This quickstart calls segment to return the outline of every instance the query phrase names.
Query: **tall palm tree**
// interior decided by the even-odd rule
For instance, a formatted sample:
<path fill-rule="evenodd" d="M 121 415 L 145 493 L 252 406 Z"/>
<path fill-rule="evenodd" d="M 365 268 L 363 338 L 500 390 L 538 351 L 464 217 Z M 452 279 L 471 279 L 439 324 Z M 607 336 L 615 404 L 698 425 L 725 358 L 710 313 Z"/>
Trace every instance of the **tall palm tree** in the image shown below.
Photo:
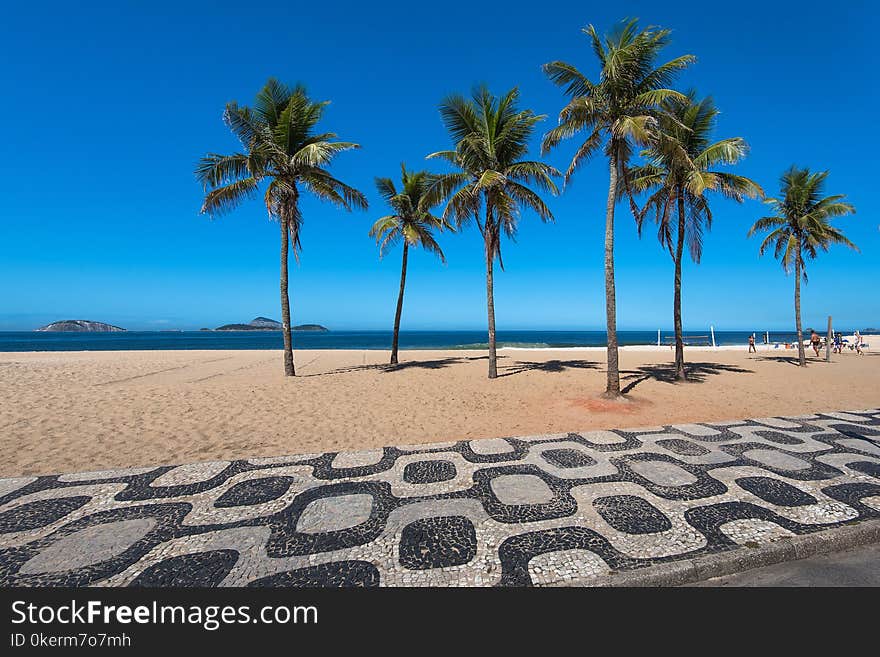
<path fill-rule="evenodd" d="M 779 259 L 786 274 L 795 272 L 795 314 L 800 367 L 806 365 L 801 322 L 800 286 L 801 277 L 807 283 L 806 258 L 814 259 L 820 250 L 827 251 L 832 244 L 841 244 L 857 251 L 859 250 L 841 231 L 830 224 L 831 219 L 855 213 L 855 207 L 844 201 L 845 195 L 822 196 L 828 171 L 813 173 L 807 168 L 792 166 L 781 176 L 781 199 L 771 198 L 765 201 L 774 208 L 775 214 L 758 219 L 748 232 L 749 237 L 760 231 L 769 231 L 760 246 L 759 252 L 762 256 L 767 248 L 773 245 L 775 258 Z"/>
<path fill-rule="evenodd" d="M 401 164 L 401 188 L 399 192 L 390 178 L 376 178 L 375 183 L 380 194 L 393 210 L 394 214 L 383 216 L 374 223 L 369 234 L 376 239 L 380 247 L 380 258 L 388 248 L 399 241 L 403 241 L 401 274 L 399 292 L 395 314 L 390 364 L 398 364 L 399 329 L 403 305 L 409 246 L 421 247 L 434 254 L 445 264 L 445 257 L 432 232 L 447 227 L 445 220 L 430 213 L 431 207 L 425 203 L 426 192 L 430 183 L 430 175 L 425 171 L 407 171 L 405 164 Z"/>
<path fill-rule="evenodd" d="M 470 100 L 458 95 L 449 96 L 440 105 L 441 117 L 454 143 L 454 149 L 431 154 L 427 158 L 442 158 L 454 166 L 457 171 L 435 176 L 427 195 L 428 202 L 448 201 L 443 214 L 444 219 L 451 218 L 460 226 L 474 220 L 484 240 L 486 277 L 489 358 L 488 378 L 497 378 L 493 269 L 496 257 L 502 269 L 501 244 L 502 233 L 511 238 L 515 235 L 521 208 L 531 209 L 544 221 L 553 221 L 552 213 L 540 196 L 528 184 L 556 195 L 558 190 L 552 178 L 560 172 L 543 162 L 521 159 L 527 156 L 529 140 L 537 123 L 546 117 L 518 108 L 519 91 L 515 88 L 496 98 L 485 86 L 475 89 Z"/>
<path fill-rule="evenodd" d="M 630 189 L 634 192 L 651 192 L 644 208 L 635 214 L 640 234 L 646 214 L 652 209 L 658 228 L 658 239 L 669 252 L 674 262 L 674 297 L 675 379 L 685 379 L 681 302 L 681 285 L 683 253 L 686 240 L 691 258 L 696 263 L 700 262 L 703 243 L 703 231 L 711 228 L 712 214 L 706 192 L 716 192 L 737 202 L 763 196 L 763 191 L 758 184 L 748 178 L 713 168 L 719 165 L 734 165 L 746 155 L 748 147 L 743 137 L 734 137 L 712 142 L 711 138 L 719 112 L 710 96 L 698 101 L 692 91 L 685 102 L 670 98 L 662 104 L 659 137 L 652 147 L 643 152 L 648 164 L 630 168 Z M 625 193 L 624 185 L 620 185 L 619 193 Z M 678 217 L 672 219 L 674 207 Z"/>
<path fill-rule="evenodd" d="M 640 32 L 637 19 L 622 22 L 603 40 L 592 25 L 582 30 L 589 37 L 600 66 L 598 81 L 594 82 L 572 65 L 561 61 L 555 61 L 544 65 L 545 74 L 571 98 L 559 114 L 559 125 L 545 135 L 542 146 L 544 154 L 562 141 L 582 132 L 589 135 L 576 151 L 565 175 L 565 182 L 604 145 L 604 153 L 608 157 L 610 178 L 605 217 L 605 275 L 607 342 L 607 381 L 605 395 L 612 398 L 620 395 L 620 385 L 616 323 L 616 297 L 614 267 L 614 215 L 618 178 L 628 181 L 628 164 L 635 147 L 639 145 L 649 145 L 657 139 L 657 118 L 661 111 L 660 104 L 665 100 L 684 97 L 678 92 L 667 88 L 677 72 L 696 60 L 692 55 L 684 55 L 655 67 L 660 52 L 669 42 L 669 30 L 650 27 Z"/>
<path fill-rule="evenodd" d="M 270 219 L 279 221 L 281 236 L 280 269 L 280 286 L 285 376 L 294 376 L 288 284 L 288 254 L 292 246 L 294 256 L 298 258 L 302 220 L 299 205 L 300 194 L 305 190 L 324 200 L 346 209 L 367 208 L 367 200 L 362 193 L 333 177 L 326 168 L 337 154 L 360 146 L 352 142 L 334 141 L 336 134 L 317 132 L 316 127 L 328 102 L 311 102 L 302 84 L 290 88 L 271 77 L 257 95 L 253 107 L 240 106 L 234 101 L 226 104 L 224 122 L 241 143 L 243 151 L 227 155 L 210 153 L 201 159 L 195 172 L 206 193 L 201 213 L 214 217 L 233 210 L 246 199 L 255 198 L 265 182 L 264 201 Z"/>

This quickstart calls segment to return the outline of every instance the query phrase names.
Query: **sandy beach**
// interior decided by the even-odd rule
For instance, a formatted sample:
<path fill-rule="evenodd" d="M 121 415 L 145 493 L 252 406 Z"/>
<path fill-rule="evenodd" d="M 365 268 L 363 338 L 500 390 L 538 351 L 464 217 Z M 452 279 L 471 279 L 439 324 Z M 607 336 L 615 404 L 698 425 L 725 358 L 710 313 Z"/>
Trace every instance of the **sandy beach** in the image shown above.
<path fill-rule="evenodd" d="M 1 353 L 0 363 L 0 476 L 9 476 L 342 450 L 391 445 L 706 421 L 880 406 L 880 353 L 842 354 L 829 364 L 814 358 L 804 372 L 794 366 L 795 351 L 769 351 L 749 356 L 744 349 L 688 349 L 692 381 L 681 385 L 670 382 L 670 350 L 621 349 L 622 383 L 629 389 L 629 403 L 611 403 L 600 399 L 604 377 L 604 349 L 538 350 L 501 350 L 498 380 L 487 381 L 485 353 L 473 351 L 404 351 L 398 369 L 385 367 L 386 351 L 297 351 L 298 377 L 284 380 L 279 351 L 170 351 Z"/>

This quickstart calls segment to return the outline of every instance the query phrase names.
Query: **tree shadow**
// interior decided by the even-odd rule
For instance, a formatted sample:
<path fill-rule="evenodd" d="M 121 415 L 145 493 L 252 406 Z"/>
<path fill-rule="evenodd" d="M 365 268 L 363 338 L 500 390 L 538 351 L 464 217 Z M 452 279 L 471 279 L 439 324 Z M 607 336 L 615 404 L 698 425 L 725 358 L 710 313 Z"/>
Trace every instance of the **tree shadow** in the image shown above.
<path fill-rule="evenodd" d="M 487 360 L 488 356 L 472 357 L 448 357 L 430 360 L 419 360 L 403 361 L 393 365 L 388 363 L 357 365 L 343 367 L 325 372 L 319 372 L 314 374 L 300 375 L 306 377 L 335 375 L 365 371 L 379 371 L 388 373 L 414 369 L 440 370 L 456 364 L 480 360 Z"/>
<path fill-rule="evenodd" d="M 538 371 L 552 373 L 556 373 L 564 371 L 568 369 L 598 369 L 598 363 L 592 361 L 582 360 L 550 360 L 542 362 L 524 361 L 519 361 L 505 368 L 503 373 L 498 373 L 498 378 L 510 376 L 529 371 Z"/>
<path fill-rule="evenodd" d="M 799 358 L 796 353 L 793 355 L 763 355 L 757 356 L 752 360 L 767 362 L 776 362 L 799 366 Z M 809 364 L 813 362 L 825 362 L 824 350 L 821 355 L 822 356 L 817 357 L 811 353 L 806 354 L 806 363 Z"/>
<path fill-rule="evenodd" d="M 754 373 L 753 371 L 734 365 L 706 362 L 686 362 L 685 367 L 686 379 L 682 381 L 675 378 L 675 367 L 673 363 L 668 364 L 646 365 L 633 370 L 627 370 L 621 371 L 622 378 L 629 383 L 621 390 L 622 394 L 627 394 L 644 381 L 651 380 L 672 384 L 681 383 L 704 383 L 708 376 L 721 374 L 725 372 L 740 373 Z"/>

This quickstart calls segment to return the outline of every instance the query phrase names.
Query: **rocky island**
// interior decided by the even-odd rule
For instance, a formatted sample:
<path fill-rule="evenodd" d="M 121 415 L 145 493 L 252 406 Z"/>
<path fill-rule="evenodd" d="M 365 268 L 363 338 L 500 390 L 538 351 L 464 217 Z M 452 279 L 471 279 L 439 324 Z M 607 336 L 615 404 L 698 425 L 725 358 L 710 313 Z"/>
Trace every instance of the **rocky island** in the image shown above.
<path fill-rule="evenodd" d="M 39 332 L 119 332 L 126 331 L 126 329 L 104 323 L 87 320 L 64 320 L 62 321 L 54 322 L 35 330 Z"/>
<path fill-rule="evenodd" d="M 239 323 L 227 324 L 216 328 L 217 331 L 247 331 L 262 330 L 275 331 L 283 329 L 281 323 L 264 317 L 257 317 L 247 324 Z"/>
<path fill-rule="evenodd" d="M 225 324 L 214 329 L 216 331 L 281 331 L 281 323 L 267 317 L 256 317 L 246 324 Z M 319 324 L 300 324 L 299 326 L 295 326 L 290 330 L 297 331 L 316 331 L 320 333 L 329 331 L 329 329 Z M 204 331 L 211 329 L 202 329 Z"/>
<path fill-rule="evenodd" d="M 264 317 L 258 317 L 246 324 L 227 324 L 214 329 L 218 331 L 278 331 L 282 330 L 282 324 L 274 320 Z M 328 332 L 327 328 L 317 324 L 304 324 L 292 327 L 292 331 Z"/>

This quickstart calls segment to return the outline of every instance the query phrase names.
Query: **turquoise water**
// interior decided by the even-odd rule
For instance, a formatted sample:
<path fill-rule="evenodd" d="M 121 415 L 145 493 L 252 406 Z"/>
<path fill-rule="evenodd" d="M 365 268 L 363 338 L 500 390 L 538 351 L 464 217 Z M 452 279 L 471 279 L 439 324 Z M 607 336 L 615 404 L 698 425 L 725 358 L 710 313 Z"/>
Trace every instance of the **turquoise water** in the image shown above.
<path fill-rule="evenodd" d="M 125 332 L 102 333 L 0 332 L 0 351 L 161 350 L 232 349 L 282 349 L 282 332 L 267 331 L 215 332 L 185 331 L 181 332 Z M 543 348 L 562 348 L 606 345 L 605 331 L 583 331 L 501 330 L 496 333 L 499 346 Z M 331 331 L 326 333 L 296 332 L 293 337 L 295 349 L 391 349 L 391 331 Z M 486 348 L 486 331 L 400 331 L 400 349 L 472 349 Z M 657 344 L 657 331 L 618 331 L 619 344 L 624 345 Z M 715 331 L 717 345 L 746 345 L 750 331 Z M 709 344 L 708 331 L 685 332 L 685 343 L 697 345 Z M 770 341 L 793 341 L 794 332 L 770 332 Z M 661 344 L 671 344 L 673 332 L 662 332 Z M 761 344 L 763 332 L 756 328 L 757 342 Z"/>

